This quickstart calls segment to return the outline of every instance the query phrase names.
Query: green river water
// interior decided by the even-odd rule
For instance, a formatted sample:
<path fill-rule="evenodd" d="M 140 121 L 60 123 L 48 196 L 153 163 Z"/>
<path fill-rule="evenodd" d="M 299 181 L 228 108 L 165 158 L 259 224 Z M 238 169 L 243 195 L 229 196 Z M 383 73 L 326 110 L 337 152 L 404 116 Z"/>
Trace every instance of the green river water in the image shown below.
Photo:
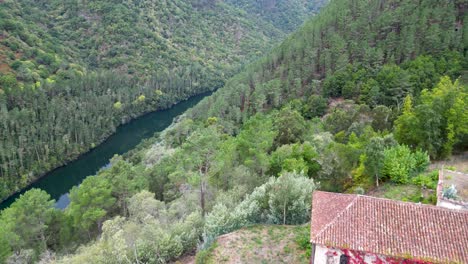
<path fill-rule="evenodd" d="M 71 188 L 78 185 L 87 177 L 95 174 L 100 169 L 108 165 L 110 159 L 116 154 L 122 154 L 132 149 L 144 139 L 151 137 L 156 132 L 162 131 L 172 123 L 173 119 L 193 106 L 210 93 L 204 93 L 190 98 L 175 105 L 169 109 L 149 113 L 117 128 L 116 132 L 112 135 L 104 142 L 89 152 L 84 154 L 75 160 L 62 167 L 56 169 L 47 174 L 34 183 L 20 192 L 8 198 L 0 204 L 0 210 L 9 206 L 23 193 L 32 188 L 39 188 L 49 193 L 52 198 L 56 200 L 56 207 L 62 209 L 66 207 L 69 203 L 68 193 Z"/>

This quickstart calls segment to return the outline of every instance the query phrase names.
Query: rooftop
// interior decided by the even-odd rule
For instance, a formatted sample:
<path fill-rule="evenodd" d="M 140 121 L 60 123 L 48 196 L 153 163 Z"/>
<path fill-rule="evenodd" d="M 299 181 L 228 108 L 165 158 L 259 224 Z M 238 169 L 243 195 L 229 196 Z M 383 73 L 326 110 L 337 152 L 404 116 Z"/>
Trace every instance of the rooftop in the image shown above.
<path fill-rule="evenodd" d="M 333 193 L 316 191 L 313 195 L 311 230 L 311 242 L 332 247 L 349 249 L 396 257 L 424 260 L 439 263 L 454 262 L 468 263 L 468 210 L 453 210 L 435 206 L 411 203 L 359 195 Z"/>

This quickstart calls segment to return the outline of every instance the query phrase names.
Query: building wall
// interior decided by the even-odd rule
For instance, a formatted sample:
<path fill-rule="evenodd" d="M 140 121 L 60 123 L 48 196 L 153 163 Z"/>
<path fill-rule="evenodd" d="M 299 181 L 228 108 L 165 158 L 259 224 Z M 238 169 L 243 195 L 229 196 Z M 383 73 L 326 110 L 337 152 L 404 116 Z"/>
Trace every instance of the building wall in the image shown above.
<path fill-rule="evenodd" d="M 320 245 L 316 245 L 315 250 L 315 254 L 313 257 L 313 264 L 345 264 L 340 262 L 342 255 L 348 256 L 348 264 L 361 264 L 365 263 L 374 264 L 422 264 L 428 262 L 424 262 L 412 260 L 406 260 L 398 258 L 394 258 L 387 256 L 346 249 L 339 249 Z"/>
<path fill-rule="evenodd" d="M 437 202 L 437 206 L 444 207 L 450 209 L 459 209 L 457 210 L 466 209 L 464 210 L 468 209 L 468 204 L 463 205 L 463 204 L 457 202 L 442 198 L 439 198 Z"/>
<path fill-rule="evenodd" d="M 468 210 L 468 201 L 466 201 L 466 194 L 462 196 L 460 200 L 454 200 L 443 197 L 443 191 L 444 185 L 447 187 L 453 184 L 459 191 L 463 191 L 467 185 L 468 174 L 465 174 L 460 172 L 448 170 L 443 170 L 439 170 L 439 179 L 437 187 L 437 206 L 443 207 L 451 209 L 464 210 Z M 465 199 L 462 198 L 465 197 Z"/>

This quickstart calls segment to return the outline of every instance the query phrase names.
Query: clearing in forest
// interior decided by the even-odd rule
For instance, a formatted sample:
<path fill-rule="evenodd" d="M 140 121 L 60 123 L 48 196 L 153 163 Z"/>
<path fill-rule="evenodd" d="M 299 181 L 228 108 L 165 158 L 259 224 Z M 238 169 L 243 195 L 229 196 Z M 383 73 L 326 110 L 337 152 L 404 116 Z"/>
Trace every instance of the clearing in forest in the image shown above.
<path fill-rule="evenodd" d="M 309 229 L 307 224 L 302 226 L 258 225 L 242 229 L 219 237 L 207 253 L 203 263 L 297 263 L 308 263 L 309 259 L 307 249 L 309 242 Z"/>

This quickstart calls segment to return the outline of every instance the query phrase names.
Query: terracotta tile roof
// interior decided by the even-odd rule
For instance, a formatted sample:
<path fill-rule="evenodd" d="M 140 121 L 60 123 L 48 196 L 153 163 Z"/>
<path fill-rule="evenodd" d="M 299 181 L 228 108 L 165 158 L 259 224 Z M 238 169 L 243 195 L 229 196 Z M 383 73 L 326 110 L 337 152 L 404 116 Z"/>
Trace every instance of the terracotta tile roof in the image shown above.
<path fill-rule="evenodd" d="M 311 230 L 311 242 L 322 245 L 368 252 L 390 256 L 424 260 L 441 263 L 449 262 L 468 263 L 468 210 L 453 210 L 435 206 L 410 203 L 359 195 L 341 194 L 316 191 L 313 195 Z"/>

